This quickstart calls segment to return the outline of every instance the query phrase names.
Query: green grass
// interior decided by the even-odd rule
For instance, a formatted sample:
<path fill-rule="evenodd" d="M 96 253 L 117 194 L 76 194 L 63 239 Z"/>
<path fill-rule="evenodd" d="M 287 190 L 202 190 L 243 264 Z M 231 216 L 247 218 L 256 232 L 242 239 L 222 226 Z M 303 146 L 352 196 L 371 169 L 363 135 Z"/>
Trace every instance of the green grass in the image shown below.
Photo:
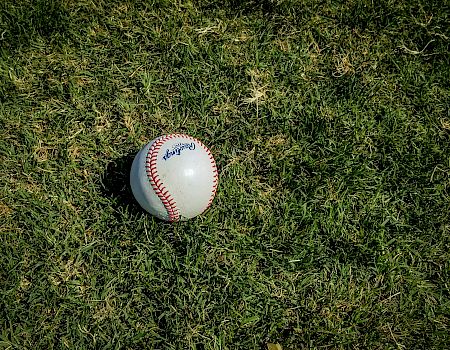
<path fill-rule="evenodd" d="M 310 0 L 220 1 L 141 1 L 5 0 L 0 7 L 0 349 L 266 349 L 266 343 L 279 343 L 284 350 L 317 349 L 445 349 L 450 342 L 450 7 L 447 1 L 314 1 Z M 158 135 L 182 131 L 200 139 L 212 149 L 219 167 L 220 183 L 217 199 L 205 214 L 188 222 L 169 224 L 156 220 L 141 210 L 131 196 L 128 181 L 129 164 L 141 146 Z"/>

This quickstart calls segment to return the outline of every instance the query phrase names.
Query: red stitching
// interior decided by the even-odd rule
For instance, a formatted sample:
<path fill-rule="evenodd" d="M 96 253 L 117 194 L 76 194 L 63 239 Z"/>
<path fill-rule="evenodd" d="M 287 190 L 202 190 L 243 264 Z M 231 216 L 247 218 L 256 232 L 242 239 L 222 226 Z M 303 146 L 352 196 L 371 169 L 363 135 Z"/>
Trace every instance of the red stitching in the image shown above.
<path fill-rule="evenodd" d="M 174 137 L 173 135 L 167 135 L 159 138 L 155 141 L 149 149 L 146 158 L 146 173 L 151 185 L 153 189 L 160 199 L 164 206 L 167 212 L 170 221 L 178 221 L 180 218 L 180 214 L 175 201 L 166 188 L 163 184 L 159 176 L 157 169 L 157 160 L 158 152 L 161 148 L 164 142 Z"/>
<path fill-rule="evenodd" d="M 213 187 L 209 201 L 204 211 L 208 209 L 212 203 L 217 191 L 218 183 L 218 170 L 213 156 L 208 148 L 200 141 L 186 134 L 172 134 L 168 135 L 162 136 L 155 141 L 149 149 L 146 158 L 146 170 L 147 176 L 153 189 L 160 199 L 164 206 L 169 217 L 169 221 L 178 221 L 180 218 L 180 213 L 175 200 L 171 195 L 168 190 L 163 184 L 159 176 L 157 169 L 157 160 L 158 152 L 162 147 L 165 142 L 171 139 L 179 137 L 182 138 L 187 138 L 199 144 L 206 152 L 210 160 L 211 166 L 213 170 Z"/>

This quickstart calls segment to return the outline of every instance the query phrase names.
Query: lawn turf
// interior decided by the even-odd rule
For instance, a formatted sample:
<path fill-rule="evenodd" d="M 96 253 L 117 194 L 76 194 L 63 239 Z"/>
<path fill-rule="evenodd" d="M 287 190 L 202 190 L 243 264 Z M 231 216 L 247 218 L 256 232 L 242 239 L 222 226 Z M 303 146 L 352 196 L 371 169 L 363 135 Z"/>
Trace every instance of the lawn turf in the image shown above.
<path fill-rule="evenodd" d="M 443 349 L 450 345 L 450 49 L 450 4 L 446 1 L 311 1 L 276 0 L 254 1 L 172 1 L 3 0 L 0 9 L 0 349 L 266 349 L 267 343 L 279 343 L 284 350 L 311 349 Z M 142 145 L 157 136 L 177 132 L 195 136 L 211 148 L 219 167 L 220 186 L 212 207 L 203 215 L 191 221 L 171 224 L 158 221 L 141 210 L 130 194 L 128 175 L 131 161 Z"/>

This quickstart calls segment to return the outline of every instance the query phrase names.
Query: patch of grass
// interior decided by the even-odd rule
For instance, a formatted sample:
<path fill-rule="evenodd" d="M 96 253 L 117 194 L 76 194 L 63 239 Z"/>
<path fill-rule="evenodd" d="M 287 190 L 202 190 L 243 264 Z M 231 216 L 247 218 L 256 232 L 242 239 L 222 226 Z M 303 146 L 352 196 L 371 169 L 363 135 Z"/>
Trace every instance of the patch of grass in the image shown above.
<path fill-rule="evenodd" d="M 450 103 L 449 6 L 440 1 L 261 1 L 57 1 L 30 0 L 18 2 L 4 1 L 0 6 L 0 247 L 0 349 L 180 349 L 265 349 L 267 343 L 280 344 L 284 349 L 343 348 L 442 349 L 449 343 L 450 156 Z M 221 181 L 217 197 L 208 213 L 188 222 L 169 224 L 155 220 L 140 209 L 129 192 L 128 181 L 129 164 L 142 145 L 158 135 L 182 131 L 203 140 L 212 150 L 218 163 Z"/>

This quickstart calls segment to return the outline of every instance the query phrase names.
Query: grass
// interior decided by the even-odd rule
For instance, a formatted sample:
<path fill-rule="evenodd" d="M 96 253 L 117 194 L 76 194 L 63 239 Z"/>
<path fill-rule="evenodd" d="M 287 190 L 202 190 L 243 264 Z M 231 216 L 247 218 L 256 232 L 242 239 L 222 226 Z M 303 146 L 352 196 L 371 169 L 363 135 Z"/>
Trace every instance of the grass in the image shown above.
<path fill-rule="evenodd" d="M 7 0 L 0 3 L 0 349 L 266 349 L 268 343 L 279 344 L 283 350 L 312 349 L 444 349 L 450 342 L 450 175 L 450 104 L 449 5 L 444 1 L 313 1 L 309 0 L 221 1 L 91 1 Z M 221 179 L 217 197 L 208 213 L 188 222 L 170 224 L 158 221 L 141 210 L 131 196 L 128 181 L 129 164 L 142 145 L 158 135 L 182 131 L 200 139 L 212 149 L 218 163 Z"/>

